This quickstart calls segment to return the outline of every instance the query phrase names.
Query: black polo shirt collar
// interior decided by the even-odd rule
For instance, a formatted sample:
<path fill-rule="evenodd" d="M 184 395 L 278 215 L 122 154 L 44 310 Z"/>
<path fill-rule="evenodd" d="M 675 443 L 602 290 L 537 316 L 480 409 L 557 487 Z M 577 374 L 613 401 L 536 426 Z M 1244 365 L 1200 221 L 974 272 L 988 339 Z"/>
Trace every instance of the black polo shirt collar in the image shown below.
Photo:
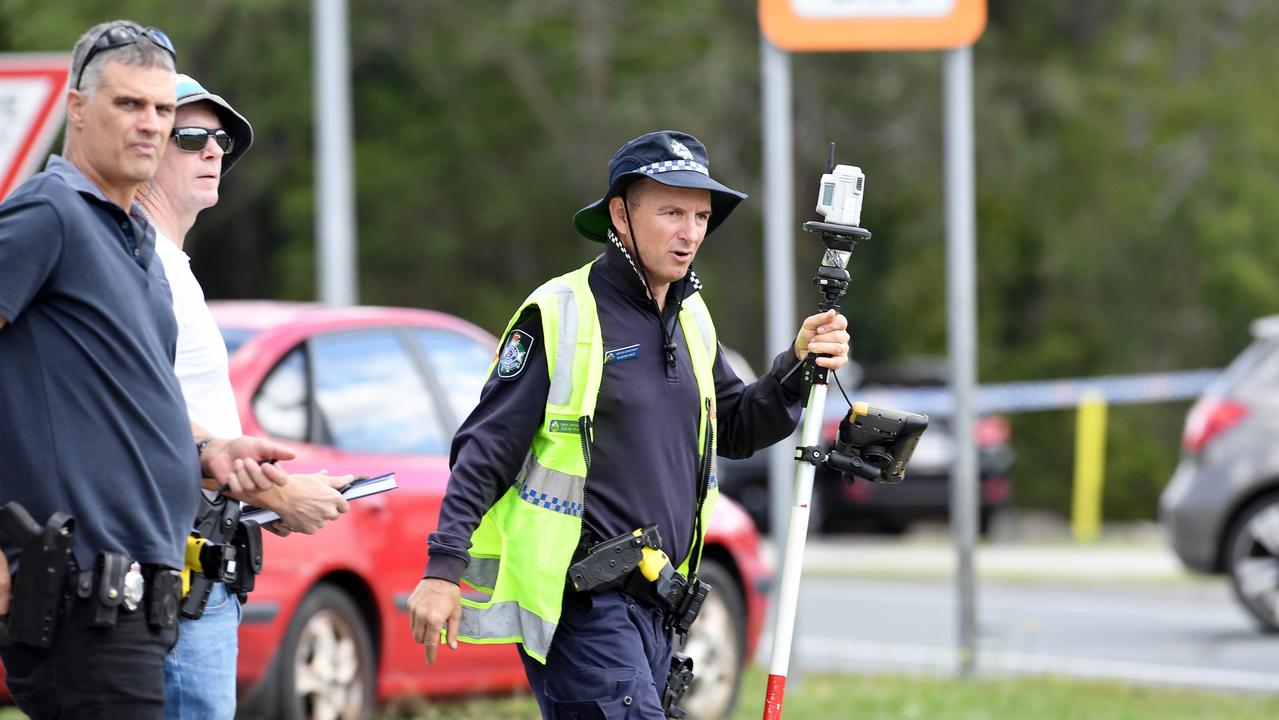
<path fill-rule="evenodd" d="M 156 233 L 138 204 L 134 203 L 127 214 L 117 205 L 106 197 L 105 193 L 76 166 L 61 156 L 52 154 L 46 164 L 45 170 L 66 183 L 69 187 L 110 212 L 120 230 L 122 238 L 121 248 L 130 255 L 141 268 L 147 269 L 155 255 Z"/>

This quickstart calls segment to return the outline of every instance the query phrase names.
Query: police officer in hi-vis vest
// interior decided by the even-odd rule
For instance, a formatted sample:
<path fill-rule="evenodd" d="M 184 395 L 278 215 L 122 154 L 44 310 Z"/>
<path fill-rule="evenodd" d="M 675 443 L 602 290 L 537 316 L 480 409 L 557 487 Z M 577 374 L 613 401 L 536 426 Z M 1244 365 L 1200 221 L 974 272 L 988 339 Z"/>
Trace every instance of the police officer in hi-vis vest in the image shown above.
<path fill-rule="evenodd" d="M 692 264 L 704 238 L 723 222 L 745 195 L 712 180 L 703 143 L 683 132 L 665 131 L 644 134 L 622 146 L 609 161 L 609 188 L 603 197 L 575 214 L 577 233 L 605 245 L 604 253 L 579 269 L 551 280 L 535 290 L 512 316 L 478 405 L 453 439 L 451 473 L 436 532 L 430 535 L 426 574 L 409 601 L 414 636 L 434 663 L 438 642 L 517 643 L 531 686 L 545 716 L 662 718 L 675 632 L 686 631 L 707 591 L 696 579 L 704 531 L 717 495 L 715 456 L 744 457 L 789 435 L 797 425 L 804 389 L 797 367 L 809 352 L 827 355 L 816 362 L 833 369 L 848 361 L 847 319 L 833 311 L 806 318 L 795 341 L 757 382 L 747 386 L 734 374 L 720 346 Z M 483 600 L 461 599 L 459 581 L 483 593 Z M 601 544 L 621 563 L 599 563 Z"/>

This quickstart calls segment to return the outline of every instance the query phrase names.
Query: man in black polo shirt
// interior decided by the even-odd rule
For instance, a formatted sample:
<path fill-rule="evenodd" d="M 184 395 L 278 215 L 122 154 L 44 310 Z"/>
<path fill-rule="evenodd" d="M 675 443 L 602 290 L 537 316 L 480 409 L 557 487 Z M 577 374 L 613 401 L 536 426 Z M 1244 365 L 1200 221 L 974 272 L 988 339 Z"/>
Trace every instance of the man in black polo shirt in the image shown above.
<path fill-rule="evenodd" d="M 164 33 L 125 20 L 91 27 L 74 47 L 68 92 L 65 155 L 51 157 L 46 170 L 22 185 L 0 207 L 0 500 L 20 502 L 41 525 L 57 511 L 75 517 L 74 562 L 56 629 L 47 640 L 0 642 L 9 688 L 19 707 L 33 717 L 162 717 L 164 695 L 162 659 L 176 637 L 175 609 L 180 588 L 172 586 L 194 515 L 201 474 L 237 489 L 267 488 L 288 476 L 264 460 L 292 458 L 290 451 L 271 443 L 244 438 L 196 443 L 173 367 L 177 331 L 164 270 L 155 256 L 155 232 L 132 202 L 136 189 L 154 175 L 172 129 L 175 106 L 174 49 Z M 37 562 L 40 556 L 16 538 L 0 536 L 0 614 L 10 609 L 8 565 L 16 563 L 12 616 L 32 589 L 24 586 L 22 562 Z M 9 627 L 10 635 L 29 636 L 30 628 Z"/>

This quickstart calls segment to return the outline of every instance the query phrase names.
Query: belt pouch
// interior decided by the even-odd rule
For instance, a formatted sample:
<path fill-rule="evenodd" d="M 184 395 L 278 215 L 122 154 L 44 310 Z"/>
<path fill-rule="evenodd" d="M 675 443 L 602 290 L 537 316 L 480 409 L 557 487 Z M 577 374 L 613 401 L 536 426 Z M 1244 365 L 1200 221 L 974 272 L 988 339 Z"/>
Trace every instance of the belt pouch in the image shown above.
<path fill-rule="evenodd" d="M 240 521 L 232 541 L 237 553 L 237 571 L 235 580 L 228 585 L 228 589 L 239 596 L 242 601 L 254 589 L 256 577 L 261 570 L 263 562 L 261 527 L 255 523 L 248 523 Z"/>
<path fill-rule="evenodd" d="M 198 619 L 202 616 L 214 583 L 214 581 L 202 575 L 192 573 L 190 589 L 186 597 L 182 599 L 180 608 L 181 616 L 191 619 Z"/>
<path fill-rule="evenodd" d="M 89 625 L 93 627 L 110 628 L 116 624 L 119 607 L 124 602 L 124 578 L 131 565 L 131 559 L 119 553 L 100 551 L 97 556 L 94 575 L 95 585 L 91 596 Z"/>
<path fill-rule="evenodd" d="M 164 630 L 176 627 L 181 594 L 181 572 L 163 567 L 154 569 L 147 587 L 146 608 L 148 622 L 153 628 Z"/>

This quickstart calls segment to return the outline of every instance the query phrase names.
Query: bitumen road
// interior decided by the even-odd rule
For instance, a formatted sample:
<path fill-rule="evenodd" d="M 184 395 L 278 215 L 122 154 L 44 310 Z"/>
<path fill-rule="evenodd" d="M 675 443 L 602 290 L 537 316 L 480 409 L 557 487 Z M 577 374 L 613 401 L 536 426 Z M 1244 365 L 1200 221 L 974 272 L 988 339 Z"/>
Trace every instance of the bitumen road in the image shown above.
<path fill-rule="evenodd" d="M 977 550 L 977 673 L 986 675 L 1047 674 L 1149 684 L 1261 693 L 1279 692 L 1279 636 L 1263 634 L 1234 600 L 1224 580 L 1190 576 L 1161 544 L 1146 542 L 1074 546 L 1068 543 L 984 545 Z M 792 665 L 803 671 L 955 673 L 959 667 L 956 588 L 953 578 L 954 552 L 945 542 L 906 543 L 847 539 L 810 541 L 805 564 Z M 771 634 L 766 633 L 756 659 L 767 668 L 771 652 Z"/>

